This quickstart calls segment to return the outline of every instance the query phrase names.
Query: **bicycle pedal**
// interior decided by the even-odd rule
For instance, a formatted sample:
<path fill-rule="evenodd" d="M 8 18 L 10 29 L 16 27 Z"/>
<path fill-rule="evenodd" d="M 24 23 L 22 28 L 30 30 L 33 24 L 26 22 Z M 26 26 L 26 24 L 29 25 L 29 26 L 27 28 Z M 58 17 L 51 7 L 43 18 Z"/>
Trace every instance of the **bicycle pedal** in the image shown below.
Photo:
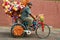
<path fill-rule="evenodd" d="M 23 31 L 27 33 L 27 35 L 29 35 L 31 34 L 31 31 L 29 30 L 25 30 Z"/>

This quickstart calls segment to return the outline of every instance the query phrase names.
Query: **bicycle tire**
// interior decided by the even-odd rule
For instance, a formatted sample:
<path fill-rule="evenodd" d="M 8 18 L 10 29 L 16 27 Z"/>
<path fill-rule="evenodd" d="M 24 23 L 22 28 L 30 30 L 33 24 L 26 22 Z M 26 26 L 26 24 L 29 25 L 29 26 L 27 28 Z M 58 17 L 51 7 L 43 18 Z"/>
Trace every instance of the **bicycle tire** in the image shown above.
<path fill-rule="evenodd" d="M 39 27 L 40 28 L 41 28 L 41 24 L 37 24 L 39 25 L 35 32 L 38 38 L 42 38 L 40 39 L 47 38 L 50 34 L 50 27 L 46 24 L 44 24 L 45 27 L 43 28 L 47 27 L 48 29 L 48 34 L 44 37 L 39 36 L 38 32 L 37 32 Z"/>

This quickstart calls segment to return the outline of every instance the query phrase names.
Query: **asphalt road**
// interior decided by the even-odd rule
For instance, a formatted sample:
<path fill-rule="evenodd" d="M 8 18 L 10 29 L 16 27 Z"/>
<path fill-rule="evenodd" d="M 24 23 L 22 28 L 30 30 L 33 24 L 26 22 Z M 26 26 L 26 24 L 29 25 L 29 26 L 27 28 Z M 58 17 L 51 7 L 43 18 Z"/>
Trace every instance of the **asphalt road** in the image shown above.
<path fill-rule="evenodd" d="M 26 37 L 20 38 L 21 37 L 17 38 L 13 38 L 10 34 L 10 27 L 0 27 L 0 40 L 60 40 L 60 30 L 56 29 L 55 31 L 55 29 L 51 29 L 51 33 L 50 36 L 44 39 L 41 39 L 37 38 L 37 37 L 34 32 L 33 34 Z"/>

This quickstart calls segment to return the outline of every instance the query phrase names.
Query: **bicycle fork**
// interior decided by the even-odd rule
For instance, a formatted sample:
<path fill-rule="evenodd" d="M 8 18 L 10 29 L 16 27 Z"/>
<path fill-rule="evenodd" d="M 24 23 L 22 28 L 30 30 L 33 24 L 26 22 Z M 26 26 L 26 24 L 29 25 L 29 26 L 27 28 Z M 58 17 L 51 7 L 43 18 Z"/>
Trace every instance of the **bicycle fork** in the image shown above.
<path fill-rule="evenodd" d="M 42 28 L 42 32 L 44 32 L 44 22 L 39 22 L 39 25 L 40 23 L 42 27 L 40 28 Z"/>
<path fill-rule="evenodd" d="M 44 32 L 44 22 L 41 22 L 42 28 L 42 32 Z"/>

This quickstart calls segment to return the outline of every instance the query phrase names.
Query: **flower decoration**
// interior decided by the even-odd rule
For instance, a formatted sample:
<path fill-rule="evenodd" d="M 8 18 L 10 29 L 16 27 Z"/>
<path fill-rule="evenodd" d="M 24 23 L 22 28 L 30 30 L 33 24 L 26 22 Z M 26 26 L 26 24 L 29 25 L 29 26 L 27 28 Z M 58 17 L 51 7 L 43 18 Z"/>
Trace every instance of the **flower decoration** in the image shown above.
<path fill-rule="evenodd" d="M 5 13 L 11 16 L 13 16 L 13 12 L 15 12 L 19 10 L 20 12 L 25 6 L 21 4 L 23 3 L 15 1 L 11 2 L 8 0 L 3 0 L 3 2 L 2 6 L 5 10 Z"/>

